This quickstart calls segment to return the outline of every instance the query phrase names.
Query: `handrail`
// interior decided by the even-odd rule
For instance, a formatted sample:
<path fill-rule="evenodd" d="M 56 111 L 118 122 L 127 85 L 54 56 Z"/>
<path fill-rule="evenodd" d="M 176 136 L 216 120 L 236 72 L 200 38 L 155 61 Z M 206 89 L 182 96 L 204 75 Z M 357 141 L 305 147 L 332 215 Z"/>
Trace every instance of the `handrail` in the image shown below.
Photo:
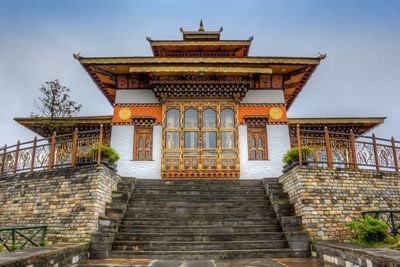
<path fill-rule="evenodd" d="M 22 142 L 18 141 L 16 145 L 9 146 L 5 145 L 0 149 L 0 176 L 11 174 L 15 175 L 17 173 L 37 170 L 41 170 L 72 166 L 79 164 L 100 164 L 101 157 L 101 153 L 89 153 L 94 151 L 93 146 L 96 146 L 98 151 L 103 143 L 103 124 L 98 130 L 84 131 L 80 132 L 76 129 L 73 133 L 60 135 L 54 133 L 51 137 L 38 139 L 35 136 L 34 140 L 27 142 Z"/>
<path fill-rule="evenodd" d="M 6 247 L 7 251 L 12 251 L 22 249 L 28 244 L 30 244 L 36 247 L 45 245 L 45 239 L 47 231 L 47 224 L 42 226 L 22 227 L 0 228 L 0 246 Z M 34 240 L 38 238 L 40 239 L 38 241 Z M 26 230 L 28 232 L 22 232 Z"/>
<path fill-rule="evenodd" d="M 299 165 L 307 165 L 332 168 L 373 169 L 379 172 L 382 170 L 399 172 L 400 158 L 400 142 L 395 140 L 393 137 L 390 139 L 379 138 L 374 135 L 370 136 L 360 135 L 355 134 L 351 129 L 349 133 L 329 131 L 326 126 L 324 131 L 318 130 L 301 129 L 297 124 L 296 135 L 293 146 L 302 147 L 307 147 L 312 151 L 311 155 L 305 155 L 302 149 L 299 149 Z"/>

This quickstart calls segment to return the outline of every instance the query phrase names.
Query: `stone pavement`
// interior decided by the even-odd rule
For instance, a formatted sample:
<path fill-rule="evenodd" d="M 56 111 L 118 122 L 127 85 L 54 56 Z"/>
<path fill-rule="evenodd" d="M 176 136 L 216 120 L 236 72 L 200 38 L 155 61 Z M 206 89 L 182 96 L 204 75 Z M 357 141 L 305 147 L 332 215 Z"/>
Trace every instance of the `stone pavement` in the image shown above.
<path fill-rule="evenodd" d="M 87 260 L 76 266 L 77 267 L 315 267 L 324 266 L 326 267 L 333 266 L 316 259 L 308 258 L 291 258 L 273 259 L 264 258 L 260 259 L 248 259 L 226 260 L 209 260 L 187 261 L 165 260 L 132 259 L 118 259 L 96 260 Z"/>

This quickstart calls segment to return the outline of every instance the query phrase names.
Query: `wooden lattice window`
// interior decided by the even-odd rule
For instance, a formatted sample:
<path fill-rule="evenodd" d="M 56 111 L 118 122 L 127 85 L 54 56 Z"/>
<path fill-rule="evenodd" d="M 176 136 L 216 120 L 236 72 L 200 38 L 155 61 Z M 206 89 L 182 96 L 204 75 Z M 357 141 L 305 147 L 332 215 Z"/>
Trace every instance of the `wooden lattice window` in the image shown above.
<path fill-rule="evenodd" d="M 268 160 L 267 143 L 266 127 L 265 126 L 263 127 L 249 127 L 248 130 L 248 148 L 249 160 Z"/>
<path fill-rule="evenodd" d="M 153 132 L 152 127 L 147 127 L 135 126 L 134 139 L 134 155 L 133 159 L 136 160 L 152 160 L 152 142 Z"/>

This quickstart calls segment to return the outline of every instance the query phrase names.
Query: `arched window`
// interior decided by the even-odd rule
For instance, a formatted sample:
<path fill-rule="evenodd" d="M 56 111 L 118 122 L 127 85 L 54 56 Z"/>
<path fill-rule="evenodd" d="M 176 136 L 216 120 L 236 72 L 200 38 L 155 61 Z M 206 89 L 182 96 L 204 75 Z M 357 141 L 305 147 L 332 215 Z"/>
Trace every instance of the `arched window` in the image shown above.
<path fill-rule="evenodd" d="M 212 108 L 208 108 L 203 111 L 203 128 L 216 128 L 216 114 L 215 110 L 211 109 Z"/>
<path fill-rule="evenodd" d="M 197 128 L 198 126 L 198 118 L 197 114 L 198 114 L 196 110 L 194 109 L 187 109 L 184 114 L 184 127 L 187 128 Z"/>
<path fill-rule="evenodd" d="M 223 109 L 221 112 L 221 116 L 220 127 L 223 128 L 233 128 L 235 127 L 234 112 L 232 109 Z"/>
<path fill-rule="evenodd" d="M 180 128 L 180 117 L 179 110 L 177 109 L 171 109 L 167 111 L 167 120 L 166 127 L 170 129 L 176 129 Z"/>

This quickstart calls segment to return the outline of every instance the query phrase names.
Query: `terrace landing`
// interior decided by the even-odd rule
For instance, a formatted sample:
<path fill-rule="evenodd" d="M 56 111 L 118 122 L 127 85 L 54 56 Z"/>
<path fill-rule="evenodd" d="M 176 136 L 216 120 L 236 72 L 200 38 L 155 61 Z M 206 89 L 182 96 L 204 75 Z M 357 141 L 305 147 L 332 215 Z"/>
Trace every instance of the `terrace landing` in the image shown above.
<path fill-rule="evenodd" d="M 333 266 L 315 258 L 282 258 L 276 259 L 259 258 L 255 259 L 247 259 L 225 260 L 209 260 L 187 261 L 165 260 L 134 259 L 117 259 L 95 260 L 86 260 L 76 267 L 142 267 L 214 267 L 254 267 L 284 267 L 282 266 L 291 267 L 319 267 L 324 266 L 328 267 Z"/>

